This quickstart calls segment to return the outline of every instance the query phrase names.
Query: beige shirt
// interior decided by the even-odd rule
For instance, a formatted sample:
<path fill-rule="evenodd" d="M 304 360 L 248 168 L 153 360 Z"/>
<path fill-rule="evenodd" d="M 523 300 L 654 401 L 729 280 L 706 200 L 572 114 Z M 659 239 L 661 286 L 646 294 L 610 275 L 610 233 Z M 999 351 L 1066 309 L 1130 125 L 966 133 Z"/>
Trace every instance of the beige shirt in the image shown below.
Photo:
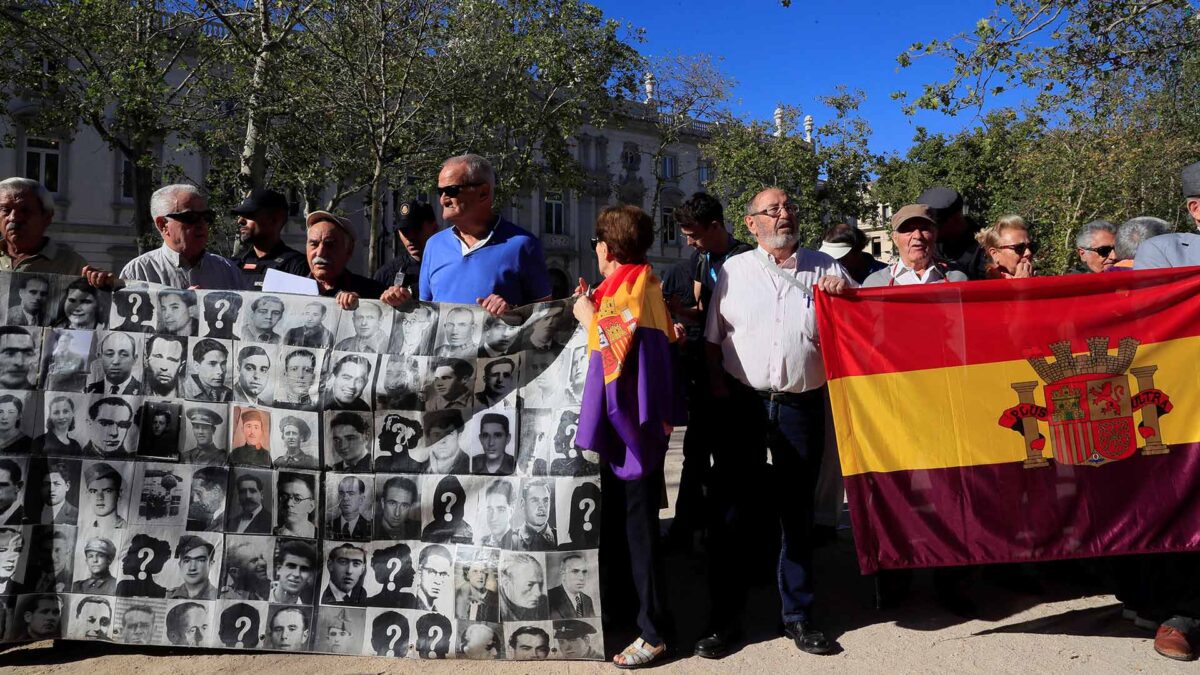
<path fill-rule="evenodd" d="M 15 262 L 5 249 L 0 250 L 0 271 L 12 271 L 38 273 L 47 273 L 78 276 L 88 263 L 70 247 L 64 244 L 60 244 L 49 238 L 45 238 L 41 249 L 36 253 L 23 259 L 19 262 Z"/>

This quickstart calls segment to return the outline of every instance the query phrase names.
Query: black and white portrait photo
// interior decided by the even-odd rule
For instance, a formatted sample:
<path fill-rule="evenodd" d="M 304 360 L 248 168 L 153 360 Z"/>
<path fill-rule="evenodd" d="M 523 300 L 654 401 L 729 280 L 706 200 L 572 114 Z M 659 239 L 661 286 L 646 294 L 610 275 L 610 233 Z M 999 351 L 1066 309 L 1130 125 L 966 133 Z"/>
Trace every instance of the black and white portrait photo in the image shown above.
<path fill-rule="evenodd" d="M 319 601 L 320 605 L 364 607 L 366 603 L 366 593 L 364 583 L 368 570 L 367 562 L 368 554 L 364 544 L 359 542 L 337 541 L 324 541 L 324 560 L 325 571 Z"/>
<path fill-rule="evenodd" d="M 550 479 L 536 478 L 526 478 L 521 480 L 520 505 L 519 515 L 521 523 L 515 542 L 515 549 L 529 551 L 548 551 L 557 549 L 558 540 L 555 522 L 554 482 Z"/>
<path fill-rule="evenodd" d="M 369 561 L 369 569 L 364 582 L 364 588 L 367 594 L 367 603 L 368 607 L 407 608 L 415 607 L 415 598 L 412 593 L 416 573 L 413 549 L 409 543 L 390 541 L 379 541 L 368 545 Z"/>
<path fill-rule="evenodd" d="M 361 299 L 356 310 L 342 312 L 334 349 L 339 351 L 378 354 L 385 352 L 390 338 L 393 312 L 391 307 L 376 300 Z"/>
<path fill-rule="evenodd" d="M 467 474 L 470 470 L 470 460 L 464 448 L 465 444 L 464 432 L 465 426 L 463 411 L 450 409 L 426 412 L 422 418 L 427 459 L 424 472 L 434 474 Z"/>
<path fill-rule="evenodd" d="M 235 364 L 234 401 L 268 407 L 273 405 L 275 384 L 274 368 L 278 349 L 275 345 L 234 343 L 238 353 Z"/>
<path fill-rule="evenodd" d="M 509 314 L 499 316 L 488 314 L 483 318 L 481 342 L 477 355 L 481 358 L 492 358 L 518 354 L 523 345 L 518 340 L 521 327 L 521 321 L 519 317 Z"/>
<path fill-rule="evenodd" d="M 273 370 L 277 371 L 275 375 L 274 398 L 274 406 L 278 408 L 312 411 L 317 410 L 319 402 L 318 377 L 323 371 L 325 364 L 325 351 L 307 348 L 281 348 Z"/>
<path fill-rule="evenodd" d="M 140 432 L 137 447 L 137 456 L 143 458 L 169 459 L 178 460 L 183 420 L 183 405 L 176 400 L 162 400 L 146 399 L 142 404 Z"/>
<path fill-rule="evenodd" d="M 83 531 L 109 533 L 126 528 L 132 492 L 134 463 L 115 461 L 117 462 L 84 460 L 82 464 L 82 486 L 79 525 Z"/>
<path fill-rule="evenodd" d="M 455 570 L 455 617 L 463 620 L 495 622 L 499 621 L 498 571 L 499 553 L 496 549 L 458 546 Z"/>
<path fill-rule="evenodd" d="M 34 438 L 30 450 L 36 455 L 67 456 L 79 456 L 82 451 L 82 443 L 86 443 L 84 418 L 86 414 L 87 396 L 82 394 L 73 394 L 49 392 L 42 395 L 43 406 L 42 425 L 44 432 Z"/>
<path fill-rule="evenodd" d="M 325 515 L 325 537 L 332 539 L 366 541 L 372 539 L 372 526 L 374 499 L 374 476 L 370 474 L 363 475 L 328 473 L 325 477 L 326 510 Z"/>
<path fill-rule="evenodd" d="M 408 656 L 411 646 L 412 626 L 408 612 L 403 613 L 394 609 L 372 609 L 367 610 L 367 623 L 369 630 L 363 652 L 367 655 L 402 658 Z"/>
<path fill-rule="evenodd" d="M 558 303 L 545 303 L 536 306 L 522 328 L 526 339 L 524 349 L 541 352 L 554 352 L 566 345 L 579 325 L 565 305 Z"/>
<path fill-rule="evenodd" d="M 370 412 L 376 361 L 375 357 L 356 353 L 349 353 L 334 351 L 331 355 L 332 366 L 329 377 L 322 384 L 322 408 L 326 410 L 348 410 Z"/>
<path fill-rule="evenodd" d="M 271 586 L 270 601 L 275 604 L 312 606 L 314 602 L 316 582 L 319 575 L 319 553 L 316 543 L 312 541 L 279 537 L 276 541 L 273 568 L 274 581 Z"/>
<path fill-rule="evenodd" d="M 281 343 L 283 336 L 279 325 L 285 314 L 285 306 L 283 300 L 277 296 L 265 294 L 242 293 L 248 304 L 248 311 L 241 312 L 238 333 L 238 337 L 244 342 L 256 342 L 275 345 Z"/>
<path fill-rule="evenodd" d="M 74 580 L 71 586 L 72 593 L 106 596 L 115 595 L 116 589 L 115 564 L 118 550 L 123 543 L 124 530 L 114 530 L 106 532 L 94 531 L 90 533 L 80 532 L 77 542 L 77 548 L 74 564 Z"/>
<path fill-rule="evenodd" d="M 410 355 L 427 356 L 433 354 L 433 343 L 438 325 L 437 311 L 434 305 L 426 304 L 416 304 L 409 308 L 395 310 L 387 353 L 395 355 Z"/>
<path fill-rule="evenodd" d="M 590 352 L 586 343 L 568 346 L 565 351 L 568 355 L 566 363 L 567 377 L 567 387 L 565 391 L 566 395 L 562 403 L 571 406 L 578 406 L 582 404 L 583 394 L 590 362 L 589 357 Z"/>
<path fill-rule="evenodd" d="M 480 358 L 476 364 L 478 370 L 474 390 L 476 409 L 482 409 L 496 407 L 515 408 L 517 404 L 520 369 L 520 356 L 515 355 L 486 359 Z"/>
<path fill-rule="evenodd" d="M 273 464 L 270 452 L 271 411 L 244 406 L 234 405 L 233 410 L 234 420 L 231 443 L 232 449 L 229 456 L 229 462 L 235 465 L 269 467 Z"/>
<path fill-rule="evenodd" d="M 563 396 L 562 375 L 561 367 L 565 367 L 565 360 L 560 353 L 553 351 L 544 351 L 528 350 L 522 353 L 522 371 L 520 382 L 522 389 L 521 394 L 524 406 L 532 408 L 551 408 L 560 405 Z"/>
<path fill-rule="evenodd" d="M 517 440 L 517 415 L 514 409 L 497 408 L 478 413 L 470 419 L 465 428 L 464 433 L 470 455 L 470 470 L 472 474 L 485 475 L 510 475 L 514 473 L 516 463 L 515 459 Z"/>
<path fill-rule="evenodd" d="M 86 440 L 82 452 L 85 457 L 112 459 L 128 459 L 133 456 L 140 432 L 137 428 L 137 409 L 140 405 L 141 399 L 137 397 L 105 394 L 93 394 L 84 399 L 87 403 L 84 427 L 84 436 L 81 441 Z"/>
<path fill-rule="evenodd" d="M 25 505 L 26 499 L 25 495 L 26 481 L 29 475 L 27 457 L 0 457 L 0 525 L 7 526 L 19 526 L 26 522 Z"/>
<path fill-rule="evenodd" d="M 598 559 L 595 550 L 546 554 L 548 587 L 547 596 L 551 619 L 575 619 L 600 617 L 599 592 Z"/>
<path fill-rule="evenodd" d="M 384 358 L 381 375 L 377 379 L 375 399 L 375 411 L 392 410 L 419 411 L 423 409 L 424 403 L 423 388 L 427 358 L 403 355 L 389 355 Z"/>
<path fill-rule="evenodd" d="M 501 551 L 499 578 L 500 610 L 502 621 L 523 621 L 546 620 L 550 614 L 546 593 L 544 556 L 540 553 L 526 552 Z"/>
<path fill-rule="evenodd" d="M 420 412 L 393 412 L 375 414 L 376 434 L 374 467 L 377 472 L 406 473 L 424 473 L 428 465 L 428 453 L 424 448 L 424 429 Z"/>
<path fill-rule="evenodd" d="M 429 360 L 424 391 L 424 409 L 428 411 L 449 410 L 459 410 L 469 414 L 474 408 L 475 365 L 473 359 L 449 358 L 436 358 Z"/>
<path fill-rule="evenodd" d="M 209 465 L 225 465 L 227 461 L 228 426 L 230 410 L 228 404 L 186 402 L 183 406 L 183 413 L 186 423 L 181 445 L 180 461 L 186 463 Z"/>
<path fill-rule="evenodd" d="M 116 628 L 115 633 L 116 641 L 131 645 L 140 645 L 161 644 L 165 641 L 163 619 L 167 610 L 167 602 L 160 598 L 138 597 L 122 597 L 119 593 L 115 605 Z"/>
<path fill-rule="evenodd" d="M 325 444 L 326 450 L 325 467 L 333 471 L 349 473 L 371 472 L 371 442 L 373 438 L 372 416 L 369 412 L 365 413 L 346 411 L 326 413 L 324 417 L 327 426 Z"/>
<path fill-rule="evenodd" d="M 317 474 L 311 472 L 289 471 L 278 471 L 275 475 L 275 493 L 277 497 L 276 516 L 274 534 L 289 537 L 315 538 L 317 530 L 316 515 L 319 511 L 319 497 L 317 479 Z"/>
<path fill-rule="evenodd" d="M 308 651 L 311 632 L 312 616 L 313 608 L 295 605 L 276 605 L 272 604 L 269 609 L 267 624 L 268 628 L 267 637 L 264 648 L 281 651 Z"/>
<path fill-rule="evenodd" d="M 287 310 L 283 323 L 283 343 L 291 346 L 318 349 L 327 349 L 333 346 L 335 329 L 340 311 L 332 299 L 293 297 L 286 299 Z"/>
<path fill-rule="evenodd" d="M 420 538 L 422 523 L 422 503 L 420 497 L 420 490 L 414 476 L 377 474 L 375 478 L 375 495 L 376 499 L 373 538 L 377 540 L 414 540 Z"/>
<path fill-rule="evenodd" d="M 228 481 L 228 468 L 221 466 L 204 466 L 195 468 L 191 476 L 190 487 L 190 497 L 187 514 L 186 529 L 193 532 L 223 532 L 225 528 Z"/>
<path fill-rule="evenodd" d="M 191 290 L 164 288 L 153 292 L 152 296 L 155 306 L 156 323 L 155 332 L 159 334 L 187 337 L 197 335 L 198 321 L 196 315 L 196 305 L 197 301 L 195 292 Z"/>
<path fill-rule="evenodd" d="M 219 587 L 219 594 L 222 599 L 233 599 L 247 601 L 266 601 L 270 598 L 272 584 L 275 580 L 273 567 L 276 547 L 274 537 L 246 536 L 238 534 L 227 534 L 225 538 L 225 552 Z"/>
<path fill-rule="evenodd" d="M 32 447 L 34 434 L 40 431 L 38 421 L 41 416 L 41 395 L 36 392 L 20 390 L 0 390 L 0 454 L 30 453 Z"/>
<path fill-rule="evenodd" d="M 53 593 L 34 593 L 18 597 L 14 612 L 15 619 L 11 639 L 18 641 L 36 641 L 60 638 L 63 634 L 63 627 L 66 623 L 64 614 L 67 596 Z"/>
<path fill-rule="evenodd" d="M 115 331 L 140 332 L 154 332 L 155 328 L 154 305 L 148 292 L 144 290 L 137 290 L 126 288 L 113 293 L 111 297 L 111 306 L 108 323 L 109 328 Z"/>
<path fill-rule="evenodd" d="M 599 619 L 560 619 L 552 621 L 553 631 L 553 636 L 556 646 L 556 658 L 571 660 L 604 660 L 603 645 Z"/>
<path fill-rule="evenodd" d="M 517 474 L 524 476 L 544 476 L 548 474 L 548 465 L 549 449 L 558 420 L 554 418 L 553 410 L 524 407 L 519 412 L 519 441 L 517 457 Z"/>
<path fill-rule="evenodd" d="M 17 595 L 28 589 L 34 573 L 29 562 L 33 553 L 32 528 L 27 527 L 2 525 L 0 529 L 0 584 L 3 588 L 3 596 Z"/>
<path fill-rule="evenodd" d="M 218 603 L 218 622 L 217 639 L 221 646 L 228 649 L 257 649 L 262 647 L 266 638 L 265 631 L 268 607 L 267 602 L 255 602 L 240 600 L 223 600 Z"/>
<path fill-rule="evenodd" d="M 30 533 L 32 549 L 28 555 L 21 587 L 23 592 L 37 592 L 62 593 L 69 592 L 73 582 L 73 572 L 74 556 L 77 528 L 69 525 L 55 525 L 34 526 L 25 530 Z M 0 575 L 7 575 L 10 580 L 16 572 L 16 567 L 11 572 L 0 569 Z"/>
<path fill-rule="evenodd" d="M 277 469 L 315 469 L 319 468 L 318 449 L 318 434 L 320 430 L 320 413 L 310 412 L 278 410 L 273 413 L 270 447 L 273 467 Z"/>
<path fill-rule="evenodd" d="M 213 646 L 214 635 L 216 631 L 215 608 L 216 603 L 186 599 L 169 601 L 164 619 L 164 633 L 167 645 L 178 647 L 204 647 Z"/>
<path fill-rule="evenodd" d="M 48 275 L 25 273 L 12 273 L 9 280 L 8 310 L 5 324 L 11 326 L 50 326 L 52 315 L 51 281 Z"/>
<path fill-rule="evenodd" d="M 556 507 L 557 521 L 560 525 L 558 536 L 560 550 L 577 550 L 598 548 L 600 541 L 601 512 L 600 505 L 600 485 L 598 477 L 560 478 L 556 480 Z"/>
<path fill-rule="evenodd" d="M 51 325 L 56 328 L 78 330 L 93 330 L 105 327 L 109 314 L 109 294 L 101 292 L 81 277 L 72 277 L 60 276 L 55 278 L 55 286 L 60 286 L 54 297 L 60 298 L 57 309 L 53 314 L 54 320 Z"/>
<path fill-rule="evenodd" d="M 117 566 L 119 573 L 115 594 L 122 597 L 165 598 L 169 587 L 178 585 L 177 574 L 164 574 L 164 569 L 172 560 L 173 543 L 178 539 L 178 530 L 173 528 L 140 527 L 129 532 L 124 545 L 120 548 Z M 177 564 L 172 563 L 172 568 L 177 571 Z"/>
<path fill-rule="evenodd" d="M 454 594 L 455 588 L 453 547 L 439 543 L 426 543 L 416 553 L 416 574 L 413 593 L 415 600 L 415 609 L 434 612 L 447 617 L 453 616 L 454 608 Z"/>
<path fill-rule="evenodd" d="M 500 624 L 493 622 L 469 621 L 459 620 L 457 627 L 457 657 L 475 660 L 495 660 L 504 658 L 505 652 L 505 647 Z"/>
<path fill-rule="evenodd" d="M 474 358 L 479 350 L 481 325 L 484 312 L 476 308 L 460 305 L 442 305 L 434 355 L 449 358 Z"/>
<path fill-rule="evenodd" d="M 233 469 L 229 483 L 228 503 L 226 508 L 227 518 L 226 532 L 248 534 L 271 534 L 273 520 L 272 515 L 275 502 L 272 481 L 272 472 L 268 470 L 238 467 Z"/>
<path fill-rule="evenodd" d="M 144 525 L 170 527 L 183 527 L 188 515 L 188 503 L 192 471 L 193 467 L 169 463 L 148 462 L 135 464 L 135 479 L 133 483 L 133 489 L 137 503 L 134 519 L 135 524 Z"/>
<path fill-rule="evenodd" d="M 152 334 L 145 337 L 145 361 L 143 369 L 145 394 L 162 398 L 182 398 L 185 392 L 181 387 L 184 381 L 188 350 L 188 339 L 184 337 Z"/>
<path fill-rule="evenodd" d="M 217 584 L 220 575 L 224 545 L 223 535 L 219 533 L 199 532 L 190 532 L 186 534 L 179 535 L 173 549 L 172 563 L 178 582 L 177 586 L 169 587 L 166 594 L 167 599 L 187 599 L 201 601 L 216 600 L 218 595 Z"/>
<path fill-rule="evenodd" d="M 142 347 L 143 335 L 118 331 L 97 331 L 93 343 L 93 353 L 90 359 L 91 372 L 84 392 L 126 395 L 138 395 L 143 393 L 142 378 Z"/>
<path fill-rule="evenodd" d="M 475 526 L 476 543 L 482 546 L 513 550 L 517 548 L 518 543 L 516 530 L 520 523 L 517 519 L 517 510 L 520 505 L 519 480 L 505 478 L 497 478 L 483 480 L 484 489 L 476 513 Z"/>
<path fill-rule="evenodd" d="M 318 608 L 317 624 L 313 649 L 319 652 L 337 654 L 360 654 L 362 650 L 366 620 L 366 609 L 341 606 L 327 606 Z"/>
<path fill-rule="evenodd" d="M 454 624 L 450 617 L 440 612 L 428 612 L 419 616 L 414 623 L 414 645 L 418 658 L 427 659 L 445 659 L 452 651 L 454 643 Z"/>
<path fill-rule="evenodd" d="M 231 341 L 208 338 L 189 338 L 189 347 L 188 374 L 184 384 L 184 394 L 189 400 L 211 402 L 230 402 L 233 398 L 230 370 Z"/>
<path fill-rule="evenodd" d="M 215 290 L 199 290 L 195 292 L 198 297 L 201 307 L 199 336 L 227 340 L 236 338 L 235 330 L 243 302 L 242 295 L 234 292 Z"/>
<path fill-rule="evenodd" d="M 42 341 L 42 329 L 36 327 L 0 326 L 0 389 L 17 390 L 26 390 L 35 388 L 39 382 L 39 374 L 40 363 L 39 352 Z"/>
<path fill-rule="evenodd" d="M 27 482 L 32 486 L 41 486 L 39 491 L 27 490 L 25 497 L 26 512 L 29 516 L 28 520 L 47 525 L 74 525 L 78 523 L 81 477 L 81 465 L 78 459 L 49 458 L 44 460 L 33 459 L 29 464 Z M 38 499 L 30 499 L 35 494 Z"/>
<path fill-rule="evenodd" d="M 45 331 L 42 372 L 43 388 L 48 391 L 82 392 L 87 383 L 89 372 L 89 359 L 92 352 L 92 343 L 95 333 L 90 330 L 52 329 Z"/>
<path fill-rule="evenodd" d="M 69 602 L 66 611 L 66 627 L 63 637 L 113 642 L 114 598 L 92 593 L 81 593 L 68 596 Z"/>
<path fill-rule="evenodd" d="M 466 519 L 466 514 L 474 512 L 477 506 L 477 490 L 467 490 L 465 485 L 474 485 L 474 479 L 466 476 L 445 476 L 430 475 L 422 477 L 421 488 L 423 501 L 422 508 L 426 520 L 421 535 L 422 541 L 445 544 L 471 544 L 473 540 L 473 529 Z"/>

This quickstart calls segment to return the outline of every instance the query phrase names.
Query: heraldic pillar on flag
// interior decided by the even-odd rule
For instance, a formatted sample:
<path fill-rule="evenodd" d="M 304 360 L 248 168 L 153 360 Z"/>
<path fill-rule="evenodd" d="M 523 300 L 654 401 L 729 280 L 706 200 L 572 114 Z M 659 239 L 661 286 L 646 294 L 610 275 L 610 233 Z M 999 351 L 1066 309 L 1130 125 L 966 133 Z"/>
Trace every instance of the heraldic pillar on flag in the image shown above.
<path fill-rule="evenodd" d="M 1141 431 L 1146 440 L 1146 444 L 1142 451 L 1142 455 L 1157 455 L 1169 453 L 1169 447 L 1162 442 L 1159 421 L 1158 407 L 1154 405 L 1147 405 L 1141 409 L 1143 423 Z M 1150 392 L 1155 391 L 1153 377 L 1158 368 L 1155 364 L 1131 368 L 1129 371 L 1136 379 L 1140 395 Z"/>
<path fill-rule="evenodd" d="M 1026 446 L 1027 456 L 1024 462 L 1024 468 L 1036 468 L 1048 466 L 1048 462 L 1042 452 L 1044 445 L 1044 439 L 1039 433 L 1036 422 L 1029 424 L 1023 419 L 1020 420 Z M 1017 393 L 1020 404 L 1036 407 L 1034 392 L 1038 385 L 1037 381 L 1016 382 L 1010 385 Z"/>

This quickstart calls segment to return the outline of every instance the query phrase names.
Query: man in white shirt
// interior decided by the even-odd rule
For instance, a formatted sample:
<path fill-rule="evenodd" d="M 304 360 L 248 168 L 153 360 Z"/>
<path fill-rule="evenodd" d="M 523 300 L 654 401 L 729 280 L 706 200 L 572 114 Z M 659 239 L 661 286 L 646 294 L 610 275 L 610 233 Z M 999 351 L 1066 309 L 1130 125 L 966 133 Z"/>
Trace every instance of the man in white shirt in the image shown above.
<path fill-rule="evenodd" d="M 709 307 L 705 334 L 714 395 L 730 419 L 738 420 L 737 437 L 714 445 L 713 496 L 718 515 L 713 534 L 710 592 L 712 596 L 711 631 L 696 644 L 696 655 L 719 659 L 728 653 L 736 636 L 745 598 L 743 546 L 736 533 L 747 531 L 744 505 L 752 492 L 762 492 L 764 475 L 780 493 L 778 516 L 783 534 L 778 577 L 785 633 L 803 652 L 827 654 L 834 647 L 812 623 L 811 540 L 813 493 L 820 465 L 824 435 L 825 374 L 816 327 L 814 288 L 836 295 L 849 285 L 845 270 L 827 255 L 798 247 L 797 208 L 782 189 L 766 189 L 749 202 L 745 222 L 758 241 L 758 249 L 726 260 L 718 278 Z M 766 465 L 766 449 L 771 450 L 771 466 Z"/>
<path fill-rule="evenodd" d="M 898 254 L 898 260 L 868 276 L 862 284 L 863 288 L 936 283 L 950 281 L 968 281 L 968 275 L 936 257 L 938 229 L 932 208 L 921 204 L 910 204 L 901 208 L 892 216 L 893 238 Z"/>

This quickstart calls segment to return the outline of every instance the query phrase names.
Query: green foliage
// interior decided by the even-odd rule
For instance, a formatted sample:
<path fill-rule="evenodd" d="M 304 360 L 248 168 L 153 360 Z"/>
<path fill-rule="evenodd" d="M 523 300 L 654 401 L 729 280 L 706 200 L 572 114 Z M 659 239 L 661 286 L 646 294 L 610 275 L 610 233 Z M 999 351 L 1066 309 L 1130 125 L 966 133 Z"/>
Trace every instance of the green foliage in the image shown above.
<path fill-rule="evenodd" d="M 877 157 L 868 149 L 872 131 L 868 122 L 856 113 L 866 97 L 861 90 L 850 90 L 843 85 L 838 87 L 832 95 L 818 97 L 819 101 L 834 111 L 834 116 L 816 129 L 816 152 L 823 184 L 820 194 L 824 222 L 838 221 L 850 218 L 859 221 L 874 210 L 867 188 Z"/>

